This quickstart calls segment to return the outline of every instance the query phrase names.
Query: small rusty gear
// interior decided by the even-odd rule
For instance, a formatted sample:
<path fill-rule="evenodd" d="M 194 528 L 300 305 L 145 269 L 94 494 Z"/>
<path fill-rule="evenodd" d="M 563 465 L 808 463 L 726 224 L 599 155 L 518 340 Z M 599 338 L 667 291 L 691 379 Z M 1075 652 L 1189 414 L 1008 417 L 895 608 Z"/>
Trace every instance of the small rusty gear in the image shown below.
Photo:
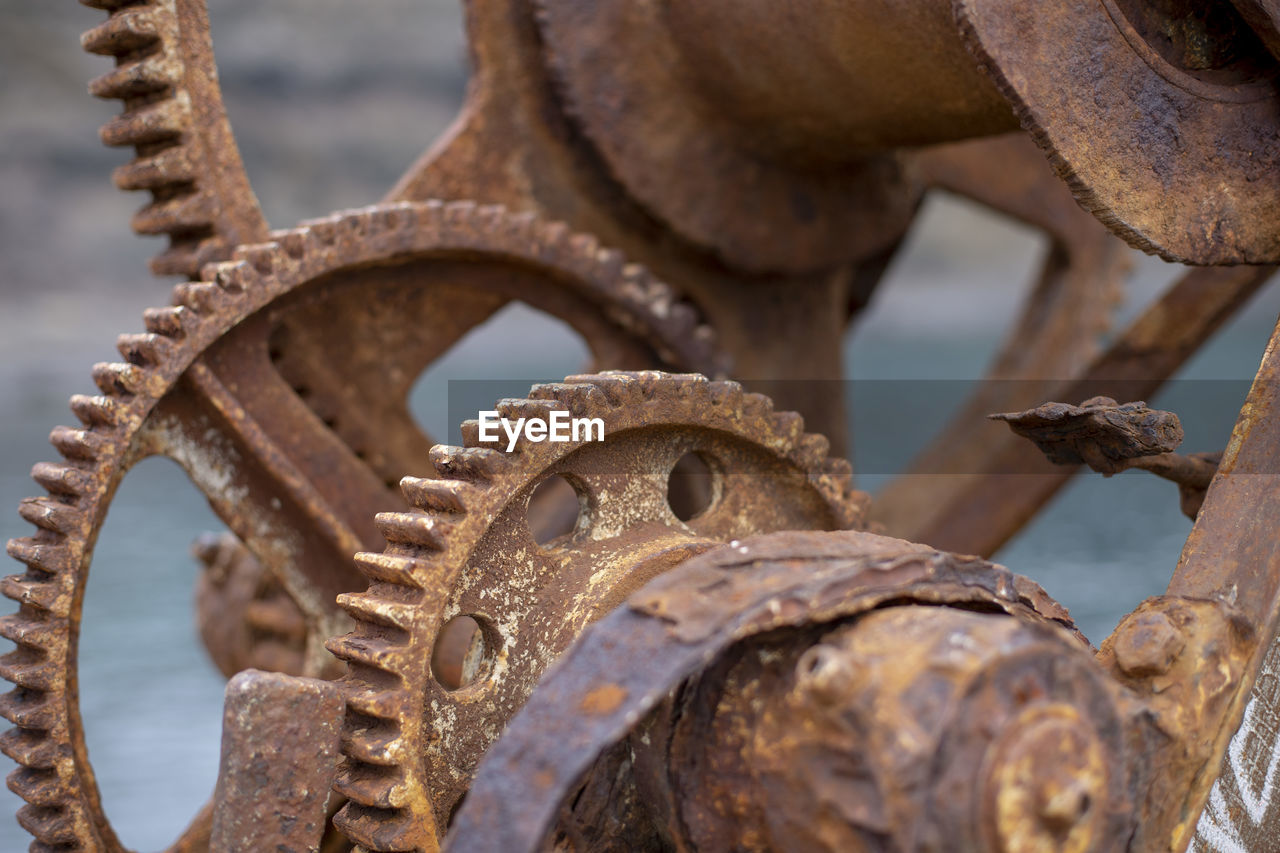
<path fill-rule="evenodd" d="M 248 181 L 223 105 L 214 64 L 207 11 L 203 0 L 82 0 L 86 5 L 110 11 L 108 20 L 81 36 L 84 50 L 116 59 L 116 68 L 90 82 L 89 90 L 95 97 L 121 100 L 125 110 L 100 129 L 101 140 L 110 147 L 134 146 L 136 159 L 114 171 L 113 181 L 121 190 L 150 190 L 153 200 L 134 215 L 131 226 L 140 235 L 168 235 L 171 245 L 150 263 L 153 273 L 197 278 L 204 263 L 229 259 L 235 246 L 267 240 L 268 227 Z"/>
<path fill-rule="evenodd" d="M 402 489 L 416 511 L 382 515 L 378 523 L 389 544 L 385 553 L 357 555 L 357 563 L 371 581 L 369 591 L 341 596 L 339 601 L 357 622 L 356 632 L 330 641 L 330 649 L 350 666 L 345 682 L 348 706 L 343 748 L 348 760 L 334 787 L 349 800 L 334 822 L 364 850 L 433 850 L 470 783 L 473 768 L 552 661 L 588 623 L 607 613 L 643 583 L 697 553 L 750 535 L 778 530 L 846 529 L 861 524 L 867 496 L 852 490 L 849 465 L 827 456 L 827 439 L 805 432 L 795 413 L 775 412 L 767 397 L 745 393 L 737 383 L 648 372 L 577 376 L 533 389 L 528 399 L 501 401 L 496 408 L 505 418 L 549 418 L 553 410 L 602 421 L 604 440 L 557 443 L 521 440 L 510 455 L 482 438 L 476 421 L 464 425 L 464 447 L 434 447 L 431 458 L 441 479 L 405 478 Z M 557 475 L 567 480 L 579 497 L 580 514 L 572 531 L 539 546 L 527 519 L 529 498 L 540 484 Z M 462 615 L 479 623 L 465 684 L 451 691 L 432 675 L 428 662 L 442 628 Z M 712 474 L 711 502 L 702 512 L 682 522 L 669 503 L 668 480 L 678 460 L 691 452 L 701 456 Z"/>
<path fill-rule="evenodd" d="M 0 591 L 21 606 L 0 621 L 0 634 L 18 645 L 0 660 L 0 673 L 17 688 L 0 698 L 0 714 L 16 726 L 0 737 L 0 748 L 21 765 L 9 778 L 9 786 L 27 801 L 17 818 L 37 839 L 32 849 L 122 850 L 100 801 L 77 707 L 77 647 L 81 610 L 93 547 L 117 487 L 134 463 L 159 454 L 178 461 L 232 531 L 269 570 L 301 609 L 307 626 L 303 671 L 320 675 L 329 659 L 321 643 L 348 625 L 334 603 L 335 595 L 364 587 L 350 555 L 382 543 L 371 522 L 374 512 L 404 506 L 398 493 L 387 486 L 386 469 L 412 470 L 425 462 L 428 441 L 407 413 L 407 393 L 416 373 L 507 300 L 516 297 L 558 316 L 582 333 L 597 360 L 682 365 L 716 372 L 720 363 L 711 333 L 668 287 L 596 242 L 561 225 L 470 203 L 392 203 L 336 215 L 273 235 L 271 243 L 240 247 L 234 260 L 204 267 L 204 281 L 178 284 L 172 306 L 146 311 L 147 333 L 120 337 L 121 364 L 99 364 L 93 371 L 101 396 L 76 396 L 70 404 L 83 427 L 57 427 L 50 437 L 64 461 L 35 465 L 33 477 L 49 494 L 24 501 L 19 510 L 37 529 L 34 535 L 10 540 L 7 551 L 28 570 L 0 581 Z M 272 359 L 272 336 L 294 318 L 328 311 L 328 386 L 293 386 Z M 207 810 L 178 843 L 178 849 L 197 849 L 207 828 Z M 314 406 L 339 404 L 345 426 Z"/>

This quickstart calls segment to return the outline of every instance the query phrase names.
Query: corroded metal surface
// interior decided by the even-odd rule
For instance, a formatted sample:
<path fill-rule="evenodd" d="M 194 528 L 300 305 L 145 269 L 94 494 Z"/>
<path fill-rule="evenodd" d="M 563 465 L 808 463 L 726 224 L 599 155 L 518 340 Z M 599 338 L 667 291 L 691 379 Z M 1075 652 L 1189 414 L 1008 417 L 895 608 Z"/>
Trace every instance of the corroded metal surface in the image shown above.
<path fill-rule="evenodd" d="M 845 529 L 861 523 L 866 495 L 852 491 L 848 463 L 827 457 L 827 440 L 805 432 L 795 413 L 775 412 L 769 399 L 745 393 L 736 383 L 654 373 L 572 376 L 563 384 L 535 386 L 528 399 L 500 401 L 497 410 L 507 417 L 544 417 L 556 409 L 604 421 L 604 441 L 559 443 L 522 441 L 509 456 L 498 443 L 482 441 L 475 422 L 464 425 L 465 448 L 436 447 L 431 454 L 439 479 L 405 479 L 404 492 L 417 511 L 382 515 L 378 523 L 389 544 L 385 554 L 359 554 L 357 563 L 370 579 L 369 591 L 339 598 L 358 625 L 354 633 L 331 641 L 330 649 L 350 667 L 344 682 L 349 709 L 343 749 L 348 759 L 335 788 L 350 800 L 336 823 L 366 850 L 432 850 L 469 784 L 474 766 L 527 696 L 546 666 L 588 624 L 607 613 L 645 582 L 702 551 L 758 533 L 791 529 Z M 581 514 L 570 532 L 540 545 L 532 536 L 526 516 L 529 499 L 537 484 L 556 475 L 567 480 L 580 497 Z M 471 616 L 480 626 L 466 682 L 452 691 L 427 666 L 442 627 L 457 616 Z M 691 452 L 703 457 L 712 472 L 711 503 L 684 522 L 672 510 L 668 482 L 676 462 Z"/>
<path fill-rule="evenodd" d="M 777 653 L 792 635 L 803 639 L 800 657 L 843 620 L 887 605 L 911 602 L 1017 614 L 1063 649 L 1087 657 L 1087 644 L 1071 631 L 1068 615 L 1034 584 L 980 560 L 944 554 L 922 546 L 864 533 L 825 534 L 783 533 L 746 540 L 691 560 L 635 595 L 622 607 L 588 629 L 543 681 L 486 758 L 448 839 L 449 850 L 539 850 L 594 763 L 613 745 L 619 743 L 682 682 L 701 672 L 713 673 L 706 690 L 718 694 L 727 675 L 713 663 L 741 643 L 764 655 L 741 654 L 739 661 L 783 662 L 777 670 L 791 676 L 798 663 L 794 644 L 788 654 Z M 687 813 L 666 815 L 666 832 L 712 830 L 722 820 L 717 835 L 746 839 L 748 849 L 768 849 L 769 836 L 733 835 L 734 826 L 768 832 L 779 826 L 801 834 L 808 823 L 803 816 L 792 826 L 784 809 L 772 809 L 760 795 L 785 797 L 789 808 L 802 810 L 812 794 L 791 792 L 785 779 L 762 779 L 749 768 L 729 780 L 715 777 L 722 770 L 731 776 L 741 759 L 740 738 L 765 733 L 745 720 L 735 736 L 699 741 L 697 726 L 714 722 L 720 702 L 695 700 L 691 687 L 676 694 L 690 720 L 680 722 L 685 746 L 717 754 L 714 760 L 683 764 L 681 754 L 662 755 L 661 766 L 673 762 L 661 786 L 671 807 L 697 810 L 710 822 L 697 820 Z M 840 660 L 814 660 L 811 652 L 804 668 L 808 697 L 826 696 L 824 680 L 836 691 L 857 688 L 842 681 Z M 850 810 L 829 817 L 857 822 L 873 804 L 874 780 L 854 800 L 826 799 L 833 806 L 844 800 Z M 740 700 L 760 706 L 791 695 L 788 689 L 755 691 L 746 680 Z M 764 748 L 787 763 L 777 749 L 801 748 L 809 728 L 798 723 L 789 738 Z M 876 757 L 858 761 L 855 750 L 836 778 L 871 772 Z M 953 653 L 979 660 L 986 653 L 963 642 Z M 744 823 L 744 815 L 723 810 L 758 805 L 751 817 L 767 825 Z M 630 740 L 639 762 L 645 738 Z M 662 819 L 662 798 L 647 797 Z M 811 781 L 837 781 L 829 774 L 815 773 Z M 651 738 L 652 747 L 661 751 L 668 741 Z M 972 788 L 972 764 L 963 778 Z M 891 771 L 884 783 L 897 784 Z"/>
<path fill-rule="evenodd" d="M 102 395 L 72 399 L 82 427 L 54 429 L 51 439 L 64 461 L 37 465 L 32 474 L 49 494 L 23 502 L 21 512 L 37 529 L 34 535 L 9 541 L 8 552 L 28 569 L 3 581 L 2 592 L 21 606 L 0 623 L 0 631 L 18 645 L 0 664 L 15 689 L 0 700 L 0 712 L 16 726 L 3 747 L 21 766 L 9 783 L 27 801 L 18 818 L 43 844 L 76 844 L 91 850 L 121 849 L 102 810 L 81 730 L 75 685 L 78 625 L 93 545 L 117 486 L 137 460 L 161 454 L 176 460 L 255 559 L 268 569 L 303 614 L 306 632 L 300 667 L 305 674 L 321 675 L 334 666 L 322 643 L 347 625 L 334 597 L 365 585 L 350 556 L 382 542 L 374 513 L 404 506 L 395 488 L 402 473 L 422 470 L 430 441 L 412 424 L 402 392 L 424 366 L 519 289 L 519 295 L 577 327 L 597 357 L 607 362 L 682 363 L 716 372 L 716 349 L 693 313 L 643 270 L 565 228 L 494 208 L 438 203 L 391 204 L 336 216 L 274 235 L 274 242 L 242 248 L 239 259 L 206 268 L 207 281 L 177 285 L 173 306 L 146 312 L 148 333 L 121 337 L 122 364 L 100 364 L 93 373 Z M 327 362 L 312 362 L 330 383 L 290 384 L 286 368 L 273 366 L 271 341 L 295 316 L 328 309 L 346 318 L 346 333 L 330 330 Z M 361 344 L 375 328 L 385 333 L 376 351 L 397 342 L 383 370 L 361 374 L 373 354 Z M 385 415 L 373 424 L 359 417 L 369 395 Z M 317 411 L 328 400 L 338 408 Z"/>
<path fill-rule="evenodd" d="M 1142 402 L 1120 404 L 1108 397 L 1094 397 L 1078 406 L 1050 402 L 1024 412 L 993 414 L 989 418 L 1007 422 L 1014 433 L 1032 440 L 1049 461 L 1057 465 L 1085 465 L 1107 476 L 1129 469 L 1145 470 L 1178 484 L 1182 511 L 1192 520 L 1196 518 L 1222 457 L 1222 453 L 1198 453 L 1187 455 L 1173 453 L 1183 437 L 1180 421 L 1173 413 L 1150 409 Z"/>
<path fill-rule="evenodd" d="M 219 668 L 229 676 L 247 666 L 332 678 L 346 664 L 338 826 L 365 850 L 434 850 L 448 827 L 453 849 L 586 848 L 1056 850 L 1185 848 L 1207 797 L 1197 844 L 1229 848 L 1265 834 L 1274 764 L 1245 758 L 1275 740 L 1274 655 L 1262 662 L 1280 617 L 1280 569 L 1275 558 L 1278 351 L 1274 341 L 1222 459 L 1177 456 L 1177 419 L 1105 398 L 1007 416 L 1056 461 L 1111 472 L 1139 466 L 1176 481 L 1196 525 L 1167 594 L 1140 605 L 1093 656 L 1062 610 L 1035 585 L 979 559 L 861 532 L 866 502 L 827 451 L 845 445 L 844 404 L 820 382 L 840 377 L 842 334 L 871 297 L 929 188 L 958 193 L 1043 231 L 1051 245 L 1038 282 L 985 382 L 916 466 L 948 476 L 945 485 L 904 478 L 875 512 L 891 530 L 948 549 L 987 554 L 1026 522 L 1069 475 L 978 416 L 1051 398 L 1147 397 L 1271 275 L 1267 267 L 1192 271 L 1099 353 L 1124 260 L 1091 215 L 1143 250 L 1198 263 L 1280 261 L 1277 6 L 1272 0 L 1059 0 L 1040 6 L 999 0 L 593 3 L 565 0 L 472 0 L 467 11 L 476 70 L 462 114 L 379 205 L 269 234 L 241 165 L 221 101 L 203 0 L 85 0 L 111 14 L 82 44 L 118 63 L 90 89 L 125 106 L 101 136 L 138 152 L 115 181 L 154 195 L 133 226 L 172 240 L 152 269 L 192 279 L 119 345 L 125 362 L 94 368 L 102 396 L 72 400 L 83 427 L 52 433 L 65 462 L 33 471 L 48 494 L 21 505 L 37 534 L 8 543 L 28 571 L 0 585 L 20 607 L 0 628 L 19 647 L 0 661 L 0 673 L 18 686 L 0 704 L 14 728 L 0 739 L 36 850 L 120 850 L 100 801 L 78 718 L 76 640 L 91 551 L 115 488 L 137 460 L 164 454 L 184 467 L 232 533 L 201 542 L 197 624 Z M 508 455 L 464 425 L 465 448 L 435 447 L 406 411 L 412 381 L 465 334 L 517 298 L 566 322 L 586 340 L 595 368 L 698 370 L 719 380 L 731 364 L 828 435 L 731 382 L 647 372 L 579 376 L 497 405 L 508 416 L 600 416 L 608 437 L 600 443 L 521 443 Z M 325 682 L 257 674 L 233 681 L 220 792 L 172 849 L 307 849 L 348 843 L 324 832 L 337 703 Z M 681 285 L 681 296 L 601 241 Z"/>
<path fill-rule="evenodd" d="M 316 853 L 326 823 L 328 798 L 338 759 L 341 722 L 344 706 L 340 691 L 333 683 L 248 669 L 234 676 L 227 685 L 220 770 L 215 794 L 209 849 L 223 853 Z"/>
<path fill-rule="evenodd" d="M 969 45 L 1083 205 L 1134 246 L 1172 260 L 1201 264 L 1275 262 L 1280 254 L 1280 228 L 1274 215 L 1280 191 L 1268 177 L 1280 167 L 1280 147 L 1275 142 L 1280 114 L 1280 98 L 1274 84 L 1280 66 L 1227 2 L 1198 3 L 1181 0 L 1068 0 L 1033 6 L 1010 0 L 958 0 L 957 15 Z"/>
<path fill-rule="evenodd" d="M 484 760 L 447 841 L 446 850 L 530 850 L 554 848 L 614 819 L 604 838 L 655 838 L 660 849 L 839 850 L 1155 850 L 1188 825 L 1179 798 L 1215 749 L 1198 737 L 1201 726 L 1225 709 L 1258 640 L 1241 612 L 1224 602 L 1165 597 L 1150 600 L 1124 622 L 1095 659 L 1060 610 L 1032 583 L 982 561 L 865 533 L 778 533 L 693 558 L 632 597 L 625 606 L 587 629 L 548 674 Z"/>

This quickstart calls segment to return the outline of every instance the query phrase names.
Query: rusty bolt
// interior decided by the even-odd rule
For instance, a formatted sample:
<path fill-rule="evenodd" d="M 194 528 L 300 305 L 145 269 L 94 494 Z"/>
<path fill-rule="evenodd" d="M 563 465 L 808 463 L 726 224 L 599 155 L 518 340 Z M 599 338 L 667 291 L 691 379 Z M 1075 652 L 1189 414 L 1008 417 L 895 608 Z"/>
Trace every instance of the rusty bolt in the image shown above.
<path fill-rule="evenodd" d="M 1108 781 L 1106 751 L 1093 730 L 1075 708 L 1060 704 L 1032 706 L 1011 724 L 991 757 L 986 807 L 994 834 L 995 848 L 1003 853 L 1027 853 L 1031 851 L 1096 849 L 1103 818 L 1097 805 L 1107 799 Z"/>
<path fill-rule="evenodd" d="M 1162 674 L 1168 671 L 1185 644 L 1185 637 L 1163 612 L 1146 612 L 1129 619 L 1118 631 L 1114 644 L 1115 659 L 1122 671 L 1134 678 Z"/>
<path fill-rule="evenodd" d="M 795 674 L 797 689 L 804 692 L 818 703 L 829 706 L 838 704 L 841 697 L 847 693 L 847 687 L 854 676 L 848 655 L 837 648 L 824 644 L 820 644 L 807 649 L 797 661 Z"/>

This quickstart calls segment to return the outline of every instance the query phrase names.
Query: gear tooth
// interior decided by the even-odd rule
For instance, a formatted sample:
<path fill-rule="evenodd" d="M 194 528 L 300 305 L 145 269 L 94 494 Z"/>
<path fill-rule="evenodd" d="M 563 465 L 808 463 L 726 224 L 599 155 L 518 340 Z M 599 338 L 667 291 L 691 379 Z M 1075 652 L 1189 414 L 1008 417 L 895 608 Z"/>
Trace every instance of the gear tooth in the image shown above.
<path fill-rule="evenodd" d="M 67 549 L 60 543 L 41 541 L 33 537 L 10 538 L 5 549 L 12 558 L 36 570 L 49 574 L 59 574 L 71 567 Z"/>
<path fill-rule="evenodd" d="M 70 408 L 80 421 L 89 427 L 100 426 L 114 426 L 118 421 L 121 415 L 121 406 L 112 398 L 101 396 L 73 395 L 70 401 Z"/>
<path fill-rule="evenodd" d="M 215 265 L 216 271 L 212 279 L 216 285 L 231 293 L 242 293 L 255 278 L 253 266 L 245 261 L 230 261 Z"/>
<path fill-rule="evenodd" d="M 72 845 L 77 841 L 73 823 L 63 807 L 44 807 L 28 804 L 19 809 L 17 816 L 18 823 L 39 841 L 52 846 L 56 849 L 65 850 L 64 845 Z M 32 844 L 32 851 L 37 848 Z"/>
<path fill-rule="evenodd" d="M 607 373 L 574 375 L 565 378 L 565 383 L 589 385 L 598 389 L 603 395 L 610 407 L 622 407 L 637 402 L 639 398 L 639 388 L 633 374 L 619 372 L 615 373 Z"/>
<path fill-rule="evenodd" d="M 418 578 L 422 561 L 409 557 L 395 556 L 382 553 L 365 552 L 356 554 L 355 560 L 359 569 L 371 581 L 421 589 L 422 585 Z"/>
<path fill-rule="evenodd" d="M 567 235 L 567 246 L 570 253 L 579 256 L 594 259 L 600 249 L 599 241 L 594 235 L 580 232 L 575 232 Z"/>
<path fill-rule="evenodd" d="M 61 607 L 58 585 L 42 580 L 29 580 L 20 575 L 11 575 L 0 580 L 0 593 L 14 601 L 65 617 L 64 607 Z"/>
<path fill-rule="evenodd" d="M 40 462 L 33 466 L 31 473 L 33 480 L 53 494 L 66 496 L 79 497 L 86 493 L 91 485 L 90 478 L 85 471 L 72 465 L 46 462 Z"/>
<path fill-rule="evenodd" d="M 303 223 L 307 233 L 309 249 L 323 248 L 332 246 L 336 241 L 338 234 L 338 223 L 335 217 L 322 218 L 324 219 L 311 220 Z"/>
<path fill-rule="evenodd" d="M 738 382 L 727 380 L 717 380 L 708 384 L 708 398 L 711 405 L 726 411 L 733 411 L 740 408 L 744 394 L 742 387 Z"/>
<path fill-rule="evenodd" d="M 70 787 L 55 770 L 20 767 L 7 776 L 7 785 L 11 791 L 28 803 L 38 807 L 54 807 L 64 802 L 72 795 Z"/>
<path fill-rule="evenodd" d="M 208 195 L 197 190 L 189 190 L 164 198 L 155 200 L 138 210 L 131 219 L 131 228 L 140 235 L 163 235 L 212 229 L 214 220 L 214 202 Z"/>
<path fill-rule="evenodd" d="M 405 784 L 403 771 L 398 767 L 359 763 L 348 763 L 338 773 L 334 782 L 334 789 L 346 798 L 363 806 L 385 809 L 393 809 L 405 806 Z"/>
<path fill-rule="evenodd" d="M 170 356 L 174 345 L 170 339 L 152 332 L 122 334 L 117 340 L 117 349 L 126 360 L 132 364 L 147 367 L 163 364 Z"/>
<path fill-rule="evenodd" d="M 107 122 L 99 131 L 100 140 L 109 147 L 139 146 L 179 139 L 190 124 L 191 117 L 188 99 L 175 97 L 162 99 L 141 107 L 124 112 Z"/>
<path fill-rule="evenodd" d="M 748 393 L 743 395 L 741 409 L 744 417 L 755 418 L 766 418 L 772 416 L 774 408 L 772 400 L 764 395 L 756 393 Z"/>
<path fill-rule="evenodd" d="M 802 416 L 792 411 L 777 412 L 770 416 L 770 422 L 773 432 L 787 447 L 794 448 L 798 446 L 804 435 L 804 421 Z"/>
<path fill-rule="evenodd" d="M 519 398 L 507 398 L 497 402 L 495 407 L 501 416 L 514 420 L 522 418 L 548 419 L 552 411 L 559 410 L 564 410 L 564 406 L 559 404 L 558 400 Z"/>
<path fill-rule="evenodd" d="M 101 439 L 90 430 L 63 426 L 57 426 L 50 433 L 50 442 L 65 458 L 84 461 L 91 461 L 96 459 L 101 450 Z"/>
<path fill-rule="evenodd" d="M 469 504 L 475 500 L 476 488 L 472 484 L 451 480 L 407 476 L 401 480 L 400 484 L 403 495 L 410 504 L 425 511 L 461 514 L 467 513 Z"/>
<path fill-rule="evenodd" d="M 205 282 L 183 282 L 174 287 L 174 301 L 184 306 L 199 314 L 213 314 L 227 299 L 229 294 L 216 284 Z"/>
<path fill-rule="evenodd" d="M 446 547 L 448 534 L 454 525 L 453 519 L 446 515 L 419 511 L 412 512 L 395 512 L 379 513 L 374 519 L 379 530 L 389 543 L 414 545 L 439 551 Z"/>
<path fill-rule="evenodd" d="M 607 404 L 606 396 L 596 385 L 584 383 L 580 384 L 562 382 L 540 384 L 531 389 L 529 396 L 534 399 L 556 400 L 576 418 L 589 415 Z"/>
<path fill-rule="evenodd" d="M 536 230 L 540 221 L 536 213 L 532 211 L 508 212 L 508 225 L 511 235 L 522 238 Z"/>
<path fill-rule="evenodd" d="M 349 713 L 344 721 L 341 737 L 342 752 L 347 758 L 357 762 L 379 766 L 394 766 L 401 761 L 401 753 L 406 750 L 397 721 Z"/>
<path fill-rule="evenodd" d="M 30 617 L 19 612 L 0 617 L 0 635 L 18 645 L 45 652 L 52 650 L 58 642 L 58 633 L 43 620 Z"/>
<path fill-rule="evenodd" d="M 509 457 L 499 451 L 488 448 L 465 448 L 443 445 L 437 445 L 428 452 L 430 460 L 442 478 L 461 480 L 472 482 L 492 480 L 508 469 L 511 463 Z"/>
<path fill-rule="evenodd" d="M 57 534 L 66 535 L 80 527 L 81 515 L 76 508 L 64 502 L 51 497 L 34 497 L 21 500 L 18 513 L 26 520 L 37 527 Z"/>
<path fill-rule="evenodd" d="M 123 62 L 114 69 L 93 79 L 89 85 L 89 94 L 102 99 L 122 99 L 138 97 L 175 88 L 181 81 L 181 67 L 161 51 L 135 60 Z"/>
<path fill-rule="evenodd" d="M 820 469 L 830 450 L 829 440 L 823 435 L 815 433 L 805 433 L 799 440 L 794 456 L 803 467 Z"/>
<path fill-rule="evenodd" d="M 334 817 L 334 823 L 344 835 L 362 848 L 371 851 L 401 851 L 434 849 L 438 842 L 433 838 L 429 838 L 410 811 L 403 810 L 374 808 L 349 801 Z"/>
<path fill-rule="evenodd" d="M 668 320 L 668 327 L 669 333 L 683 338 L 692 334 L 698 325 L 700 315 L 694 306 L 684 300 L 678 300 L 671 304 Z"/>
<path fill-rule="evenodd" d="M 595 261 L 597 268 L 597 275 L 607 280 L 617 280 L 626 264 L 623 254 L 615 248 L 596 248 L 595 255 Z"/>
<path fill-rule="evenodd" d="M 110 395 L 135 395 L 146 385 L 147 374 L 135 364 L 121 363 L 98 363 L 93 366 L 92 377 L 95 383 L 103 393 Z"/>
<path fill-rule="evenodd" d="M 235 250 L 233 256 L 234 260 L 246 262 L 258 274 L 263 276 L 273 274 L 279 249 L 279 244 L 272 242 L 255 244 L 243 245 Z"/>
<path fill-rule="evenodd" d="M 279 244 L 290 259 L 297 260 L 303 257 L 308 246 L 309 230 L 301 228 L 275 233 L 273 237 Z"/>
<path fill-rule="evenodd" d="M 353 690 L 348 682 L 344 693 L 349 709 L 364 716 L 394 722 L 405 701 L 405 693 L 397 687 L 388 689 L 362 684 Z"/>
<path fill-rule="evenodd" d="M 326 646 L 335 656 L 349 664 L 358 664 L 394 675 L 399 676 L 409 664 L 405 657 L 405 647 L 402 643 L 377 637 L 354 634 L 349 634 L 329 641 Z M 349 609 L 349 600 L 340 603 L 345 609 Z M 383 611 L 375 610 L 380 619 Z"/>
<path fill-rule="evenodd" d="M 224 248 L 220 240 L 205 228 L 198 232 L 192 233 L 170 232 L 170 246 L 163 252 L 155 256 L 147 263 L 152 273 L 158 276 L 184 276 L 193 279 L 202 265 Z"/>
<path fill-rule="evenodd" d="M 9 692 L 0 696 L 0 716 L 15 725 L 38 729 L 50 730 L 60 718 L 56 703 L 44 692 L 28 690 L 19 686 Z"/>
<path fill-rule="evenodd" d="M 198 175 L 187 145 L 173 145 L 152 154 L 138 157 L 131 162 L 117 167 L 112 174 L 112 181 L 118 189 L 129 191 L 142 190 L 156 190 L 173 185 L 192 184 Z"/>
<path fill-rule="evenodd" d="M 54 768 L 62 752 L 57 742 L 49 737 L 44 731 L 15 727 L 0 734 L 0 752 L 21 765 L 34 768 Z"/>
<path fill-rule="evenodd" d="M 573 232 L 567 223 L 560 221 L 553 221 L 545 224 L 541 230 L 541 238 L 539 242 L 547 246 L 555 247 L 564 244 L 573 236 Z"/>
<path fill-rule="evenodd" d="M 460 436 L 464 446 L 469 447 L 480 446 L 483 444 L 493 444 L 500 447 L 502 443 L 501 432 L 499 429 L 499 437 L 490 441 L 481 441 L 479 430 L 479 423 L 478 419 L 466 419 L 459 426 Z"/>
<path fill-rule="evenodd" d="M 123 56 L 160 41 L 161 28 L 154 8 L 142 5 L 114 13 L 106 21 L 82 34 L 80 40 L 82 49 L 90 53 L 109 56 Z"/>
<path fill-rule="evenodd" d="M 183 306 L 168 306 L 148 309 L 143 313 L 145 326 L 149 332 L 162 335 L 177 340 L 185 337 L 191 317 L 191 311 Z"/>
<path fill-rule="evenodd" d="M 48 660 L 32 660 L 41 656 L 33 652 L 21 648 L 0 657 L 0 676 L 18 686 L 37 691 L 49 692 L 58 681 L 61 674 L 58 667 Z"/>
<path fill-rule="evenodd" d="M 477 207 L 476 202 L 469 200 L 456 200 L 446 202 L 440 212 L 442 225 L 451 227 L 468 226 L 472 223 L 474 213 Z"/>
<path fill-rule="evenodd" d="M 380 595 L 371 592 L 340 594 L 337 598 L 338 605 L 358 620 L 402 631 L 406 633 L 411 632 L 420 620 L 420 610 L 416 602 L 399 602 Z"/>

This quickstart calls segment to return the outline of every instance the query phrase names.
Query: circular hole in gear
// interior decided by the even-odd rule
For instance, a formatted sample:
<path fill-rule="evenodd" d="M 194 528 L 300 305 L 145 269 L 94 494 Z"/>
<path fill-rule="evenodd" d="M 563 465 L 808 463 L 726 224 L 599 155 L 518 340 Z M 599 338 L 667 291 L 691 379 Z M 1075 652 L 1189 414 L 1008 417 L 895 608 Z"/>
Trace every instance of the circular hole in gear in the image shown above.
<path fill-rule="evenodd" d="M 689 452 L 682 456 L 673 467 L 668 477 L 667 499 L 673 513 L 680 521 L 689 521 L 707 512 L 715 502 L 719 494 L 720 482 L 716 465 L 706 456 L 697 452 Z"/>
<path fill-rule="evenodd" d="M 578 491 L 568 479 L 561 475 L 554 475 L 543 480 L 535 487 L 530 497 L 526 518 L 531 533 L 537 545 L 546 546 L 555 540 L 570 535 L 579 527 L 584 509 L 584 502 Z"/>
<path fill-rule="evenodd" d="M 496 635 L 493 631 L 487 631 L 477 616 L 461 615 L 448 621 L 439 632 L 432 654 L 431 667 L 433 676 L 447 690 L 454 691 L 476 683 L 487 677 L 491 669 L 496 647 L 495 641 Z"/>

